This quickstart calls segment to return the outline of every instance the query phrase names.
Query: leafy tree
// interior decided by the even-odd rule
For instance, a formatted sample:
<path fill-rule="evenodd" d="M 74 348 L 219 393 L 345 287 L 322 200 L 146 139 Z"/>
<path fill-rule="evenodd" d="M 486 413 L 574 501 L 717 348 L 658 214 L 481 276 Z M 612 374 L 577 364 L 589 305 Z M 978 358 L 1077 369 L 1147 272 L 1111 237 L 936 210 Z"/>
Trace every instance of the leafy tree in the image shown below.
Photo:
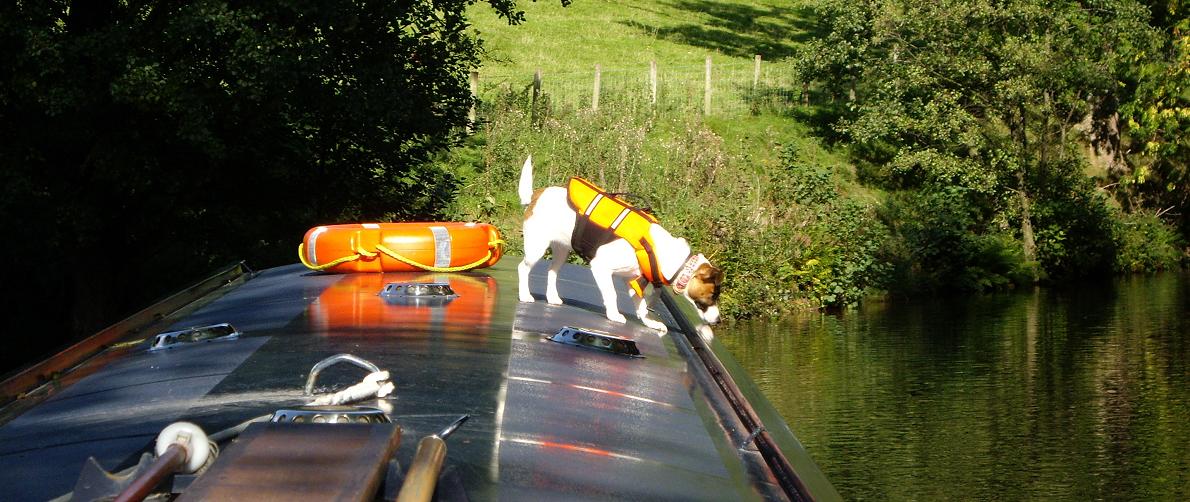
<path fill-rule="evenodd" d="M 1167 213 L 1174 209 L 1184 209 L 1190 201 L 1190 16 L 1183 1 L 1174 0 L 1166 2 L 1155 2 L 1151 8 L 1154 16 L 1153 24 L 1165 33 L 1162 43 L 1136 58 L 1137 80 L 1133 99 L 1123 105 L 1122 109 L 1134 144 L 1134 169 L 1120 180 L 1124 201 L 1133 206 L 1152 206 L 1157 213 Z M 1180 219 L 1183 232 L 1190 230 L 1190 215 L 1183 211 Z"/>
<path fill-rule="evenodd" d="M 1061 229 L 1065 222 L 1036 213 L 1036 203 L 1102 204 L 1102 200 L 1084 193 L 1089 187 L 1067 184 L 1064 191 L 1044 184 L 1081 172 L 1081 153 L 1075 141 L 1076 126 L 1095 110 L 1120 102 L 1120 82 L 1127 79 L 1128 63 L 1156 37 L 1144 6 L 1129 0 L 1035 2 L 1027 1 L 955 1 L 929 2 L 824 0 L 819 6 L 825 37 L 809 45 L 801 55 L 800 72 L 837 88 L 844 85 L 852 96 L 834 127 L 855 142 L 868 161 L 882 166 L 880 182 L 891 189 L 918 190 L 934 194 L 959 194 L 970 209 L 952 213 L 964 217 L 941 219 L 963 225 L 955 231 L 980 235 L 995 235 L 1004 223 L 1012 222 L 1026 263 L 1039 260 L 1037 240 L 1052 234 L 1038 234 L 1037 227 Z M 1102 257 L 1089 268 L 1073 268 L 1059 262 L 1042 263 L 1051 274 L 1072 275 L 1111 265 L 1110 256 Z M 1086 238 L 1110 240 L 1106 224 L 1097 225 L 1102 233 Z M 933 196 L 919 200 L 941 202 Z"/>
<path fill-rule="evenodd" d="M 238 257 L 260 266 L 291 262 L 302 233 L 311 225 L 344 220 L 434 218 L 452 195 L 452 179 L 424 162 L 433 153 L 460 140 L 471 101 L 466 74 L 477 65 L 481 44 L 469 30 L 464 11 L 478 0 L 343 1 L 111 0 L 23 0 L 0 4 L 0 235 L 4 235 L 4 304 L 17 314 L 6 336 L 35 338 L 35 351 L 61 342 L 61 333 L 86 334 Z M 498 15 L 515 24 L 524 18 L 513 0 L 486 0 Z"/>

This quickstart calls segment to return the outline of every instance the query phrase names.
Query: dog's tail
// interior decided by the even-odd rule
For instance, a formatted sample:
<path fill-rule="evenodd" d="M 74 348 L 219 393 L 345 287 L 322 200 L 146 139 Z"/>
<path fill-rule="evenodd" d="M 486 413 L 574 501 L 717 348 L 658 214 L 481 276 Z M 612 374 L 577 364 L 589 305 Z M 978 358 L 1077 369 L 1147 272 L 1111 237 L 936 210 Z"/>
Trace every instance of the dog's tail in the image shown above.
<path fill-rule="evenodd" d="M 521 205 L 526 206 L 532 202 L 533 192 L 533 175 L 532 156 L 530 154 L 523 165 L 519 181 L 518 190 Z"/>

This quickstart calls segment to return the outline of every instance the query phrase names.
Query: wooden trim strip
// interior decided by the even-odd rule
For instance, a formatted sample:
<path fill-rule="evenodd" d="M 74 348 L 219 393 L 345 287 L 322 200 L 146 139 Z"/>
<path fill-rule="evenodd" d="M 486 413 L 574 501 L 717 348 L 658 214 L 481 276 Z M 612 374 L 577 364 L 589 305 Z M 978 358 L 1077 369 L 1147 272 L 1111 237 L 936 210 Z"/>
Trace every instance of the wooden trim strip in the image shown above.
<path fill-rule="evenodd" d="M 27 392 L 52 379 L 56 374 L 74 367 L 117 341 L 164 318 L 205 295 L 245 274 L 247 269 L 244 262 L 240 261 L 217 272 L 211 276 L 160 301 L 68 347 L 47 359 L 12 374 L 0 382 L 0 405 L 7 403 L 22 393 Z"/>

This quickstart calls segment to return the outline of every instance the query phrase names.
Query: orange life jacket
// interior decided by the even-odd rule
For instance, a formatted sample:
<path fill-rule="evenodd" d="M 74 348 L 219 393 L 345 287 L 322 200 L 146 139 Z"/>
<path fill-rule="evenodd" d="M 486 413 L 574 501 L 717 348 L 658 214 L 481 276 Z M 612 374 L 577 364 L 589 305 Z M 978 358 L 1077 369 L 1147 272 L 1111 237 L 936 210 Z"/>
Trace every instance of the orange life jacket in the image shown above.
<path fill-rule="evenodd" d="M 579 177 L 572 177 L 568 184 L 568 202 L 578 215 L 572 238 L 574 251 L 589 262 L 599 247 L 618 238 L 624 239 L 634 248 L 642 275 L 629 284 L 643 298 L 643 286 L 648 283 L 668 284 L 668 280 L 660 271 L 654 251 L 654 245 L 649 230 L 651 225 L 657 223 L 657 219 L 651 214 L 626 202 L 603 190 L 589 181 Z"/>

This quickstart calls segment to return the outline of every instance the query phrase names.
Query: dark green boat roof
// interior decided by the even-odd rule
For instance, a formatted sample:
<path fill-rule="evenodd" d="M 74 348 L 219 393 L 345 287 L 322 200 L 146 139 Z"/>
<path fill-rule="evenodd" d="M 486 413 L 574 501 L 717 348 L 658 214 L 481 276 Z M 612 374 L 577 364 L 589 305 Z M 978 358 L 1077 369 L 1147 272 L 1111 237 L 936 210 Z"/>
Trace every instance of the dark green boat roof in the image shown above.
<path fill-rule="evenodd" d="M 87 372 L 0 427 L 0 479 L 10 500 L 46 500 L 71 491 L 88 456 L 111 471 L 133 466 L 167 424 L 180 420 L 194 422 L 210 433 L 276 410 L 302 404 L 306 375 L 316 362 L 341 352 L 359 356 L 392 373 L 395 395 L 381 403 L 404 432 L 396 458 L 407 466 L 419 439 L 466 413 L 472 418 L 449 439 L 445 475 L 472 500 L 613 499 L 684 500 L 780 499 L 785 498 L 836 499 L 837 495 L 763 398 L 751 395 L 748 403 L 764 418 L 765 436 L 774 439 L 795 469 L 803 493 L 790 493 L 755 445 L 749 426 L 724 411 L 730 408 L 689 345 L 685 313 L 654 306 L 671 331 L 663 337 L 632 319 L 625 326 L 605 320 L 588 268 L 565 266 L 559 286 L 565 305 L 517 302 L 515 262 L 506 260 L 489 269 L 463 273 L 322 274 L 295 265 L 266 270 L 172 324 L 174 329 L 229 322 L 243 334 L 236 339 L 185 344 L 162 350 L 148 350 L 151 339 L 103 353 Z M 635 341 L 641 358 L 548 340 L 563 326 L 586 328 Z M 395 299 L 378 294 L 388 283 L 449 282 L 458 297 L 441 301 Z M 319 389 L 340 388 L 360 380 L 360 369 L 336 365 L 322 373 Z M 753 388 L 728 359 L 726 365 L 745 391 Z M 544 292 L 544 274 L 533 274 L 532 291 Z M 633 310 L 622 294 L 624 312 Z"/>

